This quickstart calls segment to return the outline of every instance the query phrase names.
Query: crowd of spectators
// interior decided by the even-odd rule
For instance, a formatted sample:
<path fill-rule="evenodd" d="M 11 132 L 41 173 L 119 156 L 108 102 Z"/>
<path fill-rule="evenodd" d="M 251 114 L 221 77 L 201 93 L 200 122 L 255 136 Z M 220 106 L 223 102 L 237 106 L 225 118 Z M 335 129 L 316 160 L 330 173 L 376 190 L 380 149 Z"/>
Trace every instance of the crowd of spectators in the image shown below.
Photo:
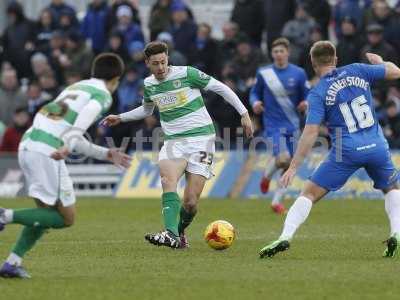
<path fill-rule="evenodd" d="M 170 46 L 170 62 L 174 65 L 191 65 L 221 80 L 233 89 L 249 109 L 248 97 L 258 66 L 271 62 L 268 51 L 273 40 L 281 36 L 288 38 L 291 43 L 290 61 L 305 68 L 311 83 L 317 82 L 307 53 L 315 41 L 329 38 L 337 42 L 338 60 L 339 65 L 365 61 L 365 52 L 375 52 L 387 60 L 400 64 L 400 1 L 370 0 L 339 0 L 335 1 L 317 0 L 235 0 L 230 20 L 222 26 L 222 39 L 213 39 L 213 28 L 210 24 L 197 22 L 194 10 L 182 0 L 154 0 L 147 23 L 140 19 L 138 0 L 92 0 L 83 14 L 83 18 L 78 18 L 76 9 L 62 0 L 52 0 L 49 6 L 43 8 L 36 21 L 26 18 L 22 5 L 15 0 L 7 6 L 7 25 L 1 37 L 0 68 L 0 151 L 16 151 L 21 134 L 30 126 L 32 118 L 41 106 L 55 98 L 64 87 L 85 78 L 89 78 L 91 61 L 96 54 L 106 51 L 119 54 L 126 63 L 126 72 L 115 95 L 111 113 L 121 113 L 141 105 L 143 90 L 143 80 L 148 74 L 142 52 L 147 41 L 162 40 Z M 400 148 L 400 90 L 398 82 L 389 85 L 380 83 L 373 90 L 377 114 L 392 148 Z M 229 138 L 234 138 L 236 128 L 240 126 L 240 119 L 231 107 L 217 95 L 205 94 L 206 104 L 217 126 L 220 136 L 224 135 L 223 128 L 230 128 Z M 156 114 L 143 121 L 121 126 L 116 129 L 95 128 L 90 131 L 96 141 L 101 142 L 104 136 L 113 136 L 116 145 L 121 144 L 123 137 L 134 137 L 139 129 L 148 136 L 159 123 Z M 144 36 L 144 27 L 148 28 L 149 36 Z"/>

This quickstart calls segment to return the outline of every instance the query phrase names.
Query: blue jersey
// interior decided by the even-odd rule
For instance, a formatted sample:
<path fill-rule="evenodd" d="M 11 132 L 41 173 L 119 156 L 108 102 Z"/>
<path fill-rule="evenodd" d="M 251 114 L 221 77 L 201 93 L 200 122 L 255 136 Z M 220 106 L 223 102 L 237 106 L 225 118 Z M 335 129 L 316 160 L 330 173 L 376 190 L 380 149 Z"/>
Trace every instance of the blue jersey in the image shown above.
<path fill-rule="evenodd" d="M 332 150 L 335 151 L 335 147 L 341 145 L 343 153 L 366 152 L 371 149 L 384 147 L 388 149 L 388 146 L 378 122 L 374 109 L 370 86 L 375 81 L 385 78 L 385 69 L 384 65 L 351 64 L 334 70 L 322 77 L 320 81 L 309 93 L 307 99 L 309 105 L 309 109 L 306 124 L 320 124 L 324 121 L 328 128 L 333 145 Z"/>
<path fill-rule="evenodd" d="M 284 129 L 290 133 L 299 129 L 300 121 L 297 109 L 298 104 L 302 101 L 305 100 L 309 90 L 306 73 L 303 69 L 290 63 L 286 68 L 280 69 L 273 64 L 262 67 L 257 71 L 256 82 L 250 93 L 250 103 L 253 105 L 256 100 L 263 101 L 265 110 L 263 116 L 264 126 L 267 130 Z"/>

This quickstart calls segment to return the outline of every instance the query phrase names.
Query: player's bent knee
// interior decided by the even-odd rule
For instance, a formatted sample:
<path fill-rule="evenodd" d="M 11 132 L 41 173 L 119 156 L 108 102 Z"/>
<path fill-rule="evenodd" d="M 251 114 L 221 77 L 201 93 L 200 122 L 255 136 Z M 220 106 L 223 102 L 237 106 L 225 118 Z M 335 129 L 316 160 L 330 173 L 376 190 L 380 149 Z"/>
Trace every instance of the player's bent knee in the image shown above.
<path fill-rule="evenodd" d="M 175 190 L 177 185 L 177 180 L 174 178 L 173 178 L 166 176 L 161 176 L 161 183 L 163 187 L 163 189 L 171 190 L 171 189 Z"/>
<path fill-rule="evenodd" d="M 329 192 L 324 188 L 319 186 L 311 181 L 307 181 L 301 193 L 301 196 L 303 196 L 309 199 L 314 203 L 315 203 L 320 200 L 323 196 L 324 196 Z"/>

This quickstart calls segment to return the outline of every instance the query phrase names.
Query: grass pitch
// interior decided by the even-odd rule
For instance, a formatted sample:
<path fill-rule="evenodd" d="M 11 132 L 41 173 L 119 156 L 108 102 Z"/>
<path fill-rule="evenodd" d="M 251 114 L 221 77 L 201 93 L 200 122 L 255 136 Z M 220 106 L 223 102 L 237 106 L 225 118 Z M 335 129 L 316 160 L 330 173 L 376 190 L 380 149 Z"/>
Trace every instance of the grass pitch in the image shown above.
<path fill-rule="evenodd" d="M 26 257 L 24 264 L 34 279 L 29 280 L 0 280 L 0 299 L 39 299 L 43 300 L 52 299 L 186 299 L 357 299 L 399 299 L 400 289 L 398 282 L 399 259 L 385 259 L 381 257 L 384 247 L 381 243 L 388 236 L 388 227 L 382 201 L 345 200 L 320 202 L 313 210 L 309 219 L 300 230 L 289 251 L 276 256 L 271 260 L 258 258 L 258 250 L 268 242 L 279 235 L 284 218 L 272 214 L 269 209 L 269 202 L 257 200 L 202 200 L 198 216 L 188 231 L 192 248 L 186 251 L 173 250 L 148 244 L 143 238 L 143 234 L 161 229 L 160 201 L 156 199 L 146 200 L 80 199 L 78 203 L 78 218 L 75 226 L 65 230 L 54 230 L 47 234 Z M 238 237 L 230 249 L 223 251 L 214 251 L 203 242 L 203 231 L 208 223 L 218 219 L 225 219 L 232 223 L 238 231 Z M 9 225 L 0 235 L 0 257 L 5 258 L 21 227 L 15 225 Z M 8 200 L 0 199 L 0 206 L 16 208 L 34 205 L 26 199 Z"/>

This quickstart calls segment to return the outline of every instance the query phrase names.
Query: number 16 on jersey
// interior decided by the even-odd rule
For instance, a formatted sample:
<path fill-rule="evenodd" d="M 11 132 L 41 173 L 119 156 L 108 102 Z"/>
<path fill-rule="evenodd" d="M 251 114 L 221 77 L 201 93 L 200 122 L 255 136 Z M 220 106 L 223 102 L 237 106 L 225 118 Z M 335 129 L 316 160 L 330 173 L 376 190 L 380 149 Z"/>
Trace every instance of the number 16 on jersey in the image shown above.
<path fill-rule="evenodd" d="M 339 106 L 341 112 L 344 118 L 346 124 L 348 128 L 349 133 L 353 133 L 361 129 L 367 128 L 373 126 L 375 122 L 372 112 L 367 100 L 364 95 L 361 95 L 348 102 L 341 103 Z"/>

